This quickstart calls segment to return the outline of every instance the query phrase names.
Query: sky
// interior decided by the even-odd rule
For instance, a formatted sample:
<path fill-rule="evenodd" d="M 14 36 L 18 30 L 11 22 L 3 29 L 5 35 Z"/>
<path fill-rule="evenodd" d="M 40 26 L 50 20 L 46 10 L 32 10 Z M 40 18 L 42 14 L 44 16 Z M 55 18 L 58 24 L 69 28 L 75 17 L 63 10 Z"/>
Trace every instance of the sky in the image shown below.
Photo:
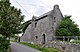
<path fill-rule="evenodd" d="M 71 19 L 77 24 L 78 24 L 79 29 L 80 27 L 80 5 L 79 7 L 80 3 L 80 0 L 10 0 L 12 6 L 17 7 L 15 8 L 21 9 L 22 13 L 22 15 L 26 15 L 25 16 L 24 20 L 27 21 L 31 19 L 32 19 L 32 17 L 33 15 L 38 17 L 39 16 L 51 10 L 53 10 L 53 6 L 56 4 L 60 6 L 59 7 L 63 15 L 71 15 L 72 16 Z"/>

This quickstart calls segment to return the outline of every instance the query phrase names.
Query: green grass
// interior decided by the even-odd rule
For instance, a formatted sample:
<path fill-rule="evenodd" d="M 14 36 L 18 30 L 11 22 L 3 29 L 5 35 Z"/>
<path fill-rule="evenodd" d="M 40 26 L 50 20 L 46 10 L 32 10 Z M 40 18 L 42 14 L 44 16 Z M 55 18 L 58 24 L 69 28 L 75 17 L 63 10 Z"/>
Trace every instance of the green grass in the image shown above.
<path fill-rule="evenodd" d="M 52 48 L 44 48 L 36 44 L 32 44 L 23 42 L 18 42 L 21 44 L 26 45 L 39 50 L 43 52 L 62 52 L 60 50 Z"/>
<path fill-rule="evenodd" d="M 71 43 L 73 43 L 80 44 L 80 40 L 76 40 Z"/>

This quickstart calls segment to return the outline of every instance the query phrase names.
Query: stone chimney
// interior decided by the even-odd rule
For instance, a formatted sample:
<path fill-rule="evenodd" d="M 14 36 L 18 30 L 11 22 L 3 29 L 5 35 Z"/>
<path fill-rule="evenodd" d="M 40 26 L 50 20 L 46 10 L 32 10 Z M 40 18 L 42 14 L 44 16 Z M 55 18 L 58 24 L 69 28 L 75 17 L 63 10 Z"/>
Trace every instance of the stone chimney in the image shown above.
<path fill-rule="evenodd" d="M 59 5 L 55 4 L 57 5 L 54 5 L 54 9 L 59 9 Z"/>

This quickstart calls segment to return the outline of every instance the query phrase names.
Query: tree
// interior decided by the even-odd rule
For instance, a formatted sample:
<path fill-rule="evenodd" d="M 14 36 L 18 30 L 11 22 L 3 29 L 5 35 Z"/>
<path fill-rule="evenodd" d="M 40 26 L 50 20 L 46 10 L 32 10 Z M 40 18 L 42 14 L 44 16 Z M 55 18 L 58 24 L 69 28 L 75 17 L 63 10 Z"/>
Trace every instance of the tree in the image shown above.
<path fill-rule="evenodd" d="M 21 22 L 23 22 L 24 17 L 25 16 L 21 15 L 21 10 L 16 8 L 13 6 L 11 6 L 11 4 L 9 0 L 3 0 L 1 1 L 0 2 L 0 34 L 1 34 L 7 38 L 8 37 L 14 34 L 20 33 L 22 31 L 21 28 Z"/>
<path fill-rule="evenodd" d="M 21 15 L 21 10 L 16 8 L 13 6 L 11 6 L 11 2 L 10 4 L 9 0 L 1 0 L 0 3 L 0 36 L 1 34 L 0 41 L 0 52 L 7 52 L 7 48 L 8 49 L 10 44 L 10 40 L 7 40 L 7 38 L 11 36 L 16 34 L 21 33 L 22 29 L 21 26 L 21 22 L 23 22 L 24 17 L 25 16 Z"/>
<path fill-rule="evenodd" d="M 69 18 L 72 16 L 64 16 L 64 17 L 61 21 L 58 28 L 57 28 L 56 32 L 56 36 L 78 36 L 79 34 L 79 29 L 77 23 L 76 25 L 74 21 L 71 21 L 73 20 Z"/>
<path fill-rule="evenodd" d="M 22 24 L 22 33 L 23 31 L 23 34 L 29 25 L 31 20 L 27 21 Z"/>

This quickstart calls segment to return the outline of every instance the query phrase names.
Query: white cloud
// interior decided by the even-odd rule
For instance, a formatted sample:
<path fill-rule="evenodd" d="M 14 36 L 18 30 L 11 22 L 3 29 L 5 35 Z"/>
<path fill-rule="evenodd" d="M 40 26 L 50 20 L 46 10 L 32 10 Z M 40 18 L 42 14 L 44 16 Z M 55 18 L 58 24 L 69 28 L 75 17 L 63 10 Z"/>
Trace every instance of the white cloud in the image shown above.
<path fill-rule="evenodd" d="M 25 0 L 23 1 L 23 0 L 16 0 L 17 1 L 20 3 L 21 6 L 23 6 L 24 9 L 25 9 L 24 11 L 15 1 L 15 0 L 11 0 L 11 2 L 13 6 L 17 7 L 17 8 L 21 8 L 22 11 L 23 13 L 26 17 L 25 17 L 25 20 L 28 20 L 31 19 L 31 17 L 32 15 L 37 15 L 38 16 L 44 13 L 53 9 L 53 7 L 55 4 L 58 4 L 60 6 L 61 11 L 62 11 L 63 15 L 66 15 L 67 14 L 67 15 L 72 15 L 72 19 L 73 19 L 73 21 L 75 21 L 80 26 L 80 20 L 79 19 L 80 19 L 79 17 L 80 17 L 80 6 L 79 6 L 80 5 L 80 0 Z M 25 12 L 27 11 L 28 13 Z M 27 10 L 25 11 L 25 10 Z M 30 13 L 28 14 L 28 13 Z M 30 15 L 29 15 L 30 14 Z"/>

